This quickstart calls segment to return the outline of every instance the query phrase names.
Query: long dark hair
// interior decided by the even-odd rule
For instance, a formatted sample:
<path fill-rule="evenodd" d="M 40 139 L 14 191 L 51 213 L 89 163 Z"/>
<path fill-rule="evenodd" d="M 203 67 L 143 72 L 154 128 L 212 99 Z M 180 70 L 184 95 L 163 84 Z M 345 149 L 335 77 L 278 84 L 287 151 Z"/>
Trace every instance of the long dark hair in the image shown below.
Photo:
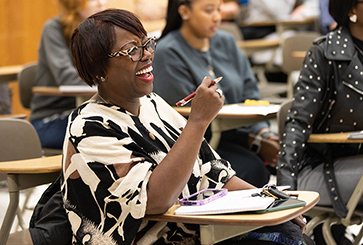
<path fill-rule="evenodd" d="M 185 5 L 190 7 L 191 3 L 192 0 L 169 0 L 168 3 L 167 14 L 166 21 L 166 25 L 161 34 L 160 39 L 167 35 L 171 31 L 179 29 L 181 26 L 183 21 L 179 13 L 178 14 L 178 9 L 180 5 Z"/>
<path fill-rule="evenodd" d="M 337 26 L 348 27 L 349 27 L 349 13 L 352 9 L 357 4 L 357 0 L 330 0 L 329 3 L 329 11 L 334 20 L 337 22 Z"/>

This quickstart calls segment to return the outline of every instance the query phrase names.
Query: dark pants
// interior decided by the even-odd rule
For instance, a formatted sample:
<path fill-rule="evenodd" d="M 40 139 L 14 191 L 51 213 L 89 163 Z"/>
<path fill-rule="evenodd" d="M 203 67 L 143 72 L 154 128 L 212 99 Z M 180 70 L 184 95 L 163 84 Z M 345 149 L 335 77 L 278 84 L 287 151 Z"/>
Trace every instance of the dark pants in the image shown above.
<path fill-rule="evenodd" d="M 233 131 L 228 131 L 222 134 L 221 140 L 217 149 L 217 153 L 224 159 L 230 162 L 232 168 L 236 171 L 236 175 L 247 182 L 257 187 L 262 187 L 268 183 L 270 177 L 270 173 L 268 169 L 265 165 L 263 159 L 257 154 L 252 151 L 246 147 L 248 138 L 248 133 L 241 132 L 236 130 L 231 130 Z"/>
<path fill-rule="evenodd" d="M 42 119 L 38 120 L 35 120 L 31 122 L 35 128 L 37 132 L 41 142 L 42 148 L 62 149 L 67 125 L 68 121 L 68 117 L 59 117 L 59 118 L 46 123 L 44 123 Z"/>

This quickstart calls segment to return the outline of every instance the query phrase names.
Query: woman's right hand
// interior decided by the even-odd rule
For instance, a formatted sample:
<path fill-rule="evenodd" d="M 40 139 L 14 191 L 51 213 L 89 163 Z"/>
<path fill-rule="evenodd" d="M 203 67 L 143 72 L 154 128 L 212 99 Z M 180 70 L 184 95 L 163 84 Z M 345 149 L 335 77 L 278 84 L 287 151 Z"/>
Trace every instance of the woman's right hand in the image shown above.
<path fill-rule="evenodd" d="M 215 91 L 218 89 L 217 85 L 210 86 L 213 80 L 209 77 L 205 77 L 202 82 L 200 86 L 197 88 L 197 92 L 195 96 L 192 101 L 191 108 L 191 112 L 188 121 L 191 122 L 196 121 L 204 123 L 206 128 L 216 116 L 221 108 L 223 107 L 224 101 L 224 95 Z"/>

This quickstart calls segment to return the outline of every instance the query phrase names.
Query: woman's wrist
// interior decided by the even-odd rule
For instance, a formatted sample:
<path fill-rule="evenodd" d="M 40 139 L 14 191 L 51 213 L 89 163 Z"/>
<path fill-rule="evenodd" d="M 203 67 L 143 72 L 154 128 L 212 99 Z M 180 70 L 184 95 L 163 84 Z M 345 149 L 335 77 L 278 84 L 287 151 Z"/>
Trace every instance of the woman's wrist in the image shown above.
<path fill-rule="evenodd" d="M 279 136 L 277 134 L 271 131 L 265 131 L 259 135 L 263 138 L 269 138 L 271 136 Z"/>
<path fill-rule="evenodd" d="M 262 137 L 257 135 L 256 135 L 253 140 L 249 146 L 250 150 L 258 154 L 259 153 L 261 149 L 261 145 Z"/>

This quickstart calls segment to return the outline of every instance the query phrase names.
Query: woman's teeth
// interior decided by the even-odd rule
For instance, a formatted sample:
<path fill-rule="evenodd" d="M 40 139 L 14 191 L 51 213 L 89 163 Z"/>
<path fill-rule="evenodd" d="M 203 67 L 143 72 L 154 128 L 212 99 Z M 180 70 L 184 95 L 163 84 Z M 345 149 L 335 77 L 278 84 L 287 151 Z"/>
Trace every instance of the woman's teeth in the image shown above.
<path fill-rule="evenodd" d="M 152 65 L 151 67 L 150 65 L 148 68 L 140 70 L 137 72 L 136 71 L 136 75 L 141 75 L 152 71 L 153 69 Z"/>

